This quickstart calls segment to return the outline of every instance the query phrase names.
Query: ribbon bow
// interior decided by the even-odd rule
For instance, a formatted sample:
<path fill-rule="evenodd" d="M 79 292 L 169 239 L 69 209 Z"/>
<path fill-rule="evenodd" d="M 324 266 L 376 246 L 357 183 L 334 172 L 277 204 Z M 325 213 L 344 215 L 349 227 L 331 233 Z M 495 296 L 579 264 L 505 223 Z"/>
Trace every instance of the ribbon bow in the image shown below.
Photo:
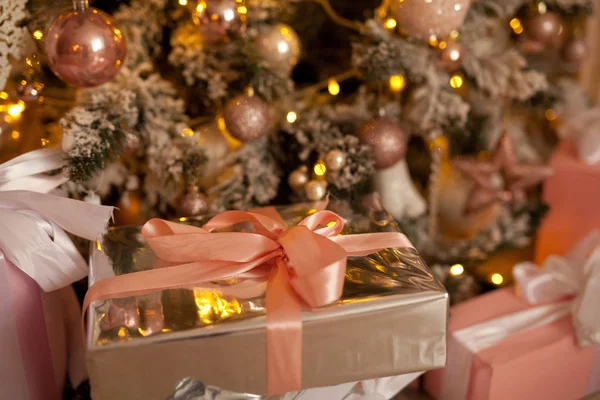
<path fill-rule="evenodd" d="M 579 242 L 565 257 L 555 256 L 548 257 L 541 269 L 532 263 L 519 263 L 513 268 L 513 273 L 522 298 L 532 304 L 555 302 L 570 297 L 575 297 L 565 307 L 570 308 L 579 345 L 584 346 L 595 345 L 600 347 L 600 282 L 600 232 L 596 231 Z"/>
<path fill-rule="evenodd" d="M 473 354 L 491 347 L 512 336 L 550 323 L 571 314 L 579 345 L 600 345 L 600 257 L 600 232 L 594 232 L 577 244 L 565 257 L 553 256 L 548 257 L 542 268 L 530 262 L 517 264 L 513 269 L 517 290 L 522 298 L 529 303 L 537 306 L 479 323 L 454 332 L 448 347 L 448 361 L 444 374 L 440 398 L 448 400 L 463 400 L 467 398 L 471 361 Z M 588 393 L 600 389 L 600 368 L 595 367 L 589 378 Z M 596 362 L 600 363 L 599 355 Z"/>
<path fill-rule="evenodd" d="M 335 302 L 342 294 L 347 257 L 370 254 L 386 248 L 413 247 L 404 235 L 394 232 L 347 235 L 340 235 L 344 225 L 341 217 L 330 211 L 317 211 L 295 226 L 289 228 L 273 208 L 263 208 L 253 212 L 229 211 L 217 215 L 201 228 L 155 219 L 149 221 L 142 229 L 142 233 L 158 258 L 155 269 L 118 276 L 100 281 L 91 286 L 84 302 L 84 310 L 94 301 L 139 295 L 159 290 L 203 285 L 210 282 L 231 278 L 241 278 L 242 283 L 226 289 L 263 290 L 266 281 L 267 337 L 267 370 L 268 394 L 275 394 L 299 390 L 301 385 L 302 308 L 316 308 Z M 223 230 L 239 224 L 253 227 L 251 232 L 230 232 Z"/>

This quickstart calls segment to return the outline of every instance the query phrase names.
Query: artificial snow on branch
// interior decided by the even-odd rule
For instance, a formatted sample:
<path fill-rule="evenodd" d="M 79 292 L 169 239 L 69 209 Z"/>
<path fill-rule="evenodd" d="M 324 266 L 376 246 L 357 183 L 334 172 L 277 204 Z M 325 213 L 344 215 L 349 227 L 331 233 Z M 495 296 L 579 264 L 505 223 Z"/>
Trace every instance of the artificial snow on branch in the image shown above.
<path fill-rule="evenodd" d="M 27 28 L 23 26 L 27 16 L 26 7 L 26 1 L 22 0 L 3 0 L 0 6 L 0 89 L 4 89 L 7 80 L 11 71 L 10 58 L 17 60 L 22 58 L 26 49 L 31 43 L 31 39 Z"/>

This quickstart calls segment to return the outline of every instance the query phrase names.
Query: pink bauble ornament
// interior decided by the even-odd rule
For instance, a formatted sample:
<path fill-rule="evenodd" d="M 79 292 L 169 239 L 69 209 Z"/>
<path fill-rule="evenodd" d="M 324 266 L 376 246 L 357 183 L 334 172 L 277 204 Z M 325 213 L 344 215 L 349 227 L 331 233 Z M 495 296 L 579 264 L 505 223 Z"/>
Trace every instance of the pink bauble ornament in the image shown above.
<path fill-rule="evenodd" d="M 301 45 L 299 37 L 291 27 L 285 24 L 277 24 L 267 27 L 256 37 L 256 47 L 260 58 L 272 66 L 288 70 L 295 66 L 300 58 L 301 50 Z"/>
<path fill-rule="evenodd" d="M 396 0 L 391 2 L 391 10 L 395 17 L 401 30 L 411 37 L 424 40 L 428 39 L 433 35 L 439 38 L 444 38 L 462 25 L 470 4 L 470 0 L 406 0 L 400 1 Z"/>
<path fill-rule="evenodd" d="M 585 59 L 587 55 L 587 47 L 585 41 L 580 39 L 575 39 L 568 42 L 564 47 L 562 53 L 564 60 L 570 63 L 577 64 L 581 63 Z"/>
<path fill-rule="evenodd" d="M 193 19 L 195 23 L 199 28 L 204 40 L 208 43 L 214 43 L 227 40 L 229 31 L 239 33 L 245 29 L 245 16 L 241 15 L 239 11 L 235 0 L 201 0 L 196 7 L 193 15 Z"/>
<path fill-rule="evenodd" d="M 543 14 L 538 14 L 532 17 L 526 22 L 525 31 L 528 38 L 545 45 L 550 45 L 557 41 L 562 29 L 562 24 L 560 16 L 558 14 L 551 12 L 547 12 Z"/>
<path fill-rule="evenodd" d="M 396 122 L 386 117 L 377 117 L 368 120 L 357 128 L 356 135 L 362 143 L 369 145 L 372 149 L 376 169 L 382 169 L 389 168 L 405 157 L 408 139 L 407 136 Z"/>
<path fill-rule="evenodd" d="M 225 106 L 222 113 L 226 128 L 230 135 L 242 142 L 247 142 L 265 135 L 270 132 L 273 126 L 273 120 L 270 106 L 258 97 L 254 96 L 240 95 L 230 100 Z"/>
<path fill-rule="evenodd" d="M 178 216 L 183 217 L 190 217 L 199 216 L 207 213 L 209 208 L 208 200 L 204 195 L 194 188 L 180 198 L 177 203 L 177 212 Z"/>
<path fill-rule="evenodd" d="M 126 52 L 126 46 L 125 39 L 112 18 L 107 14 L 95 8 L 89 8 L 63 12 L 50 26 L 46 34 L 45 47 L 51 69 L 58 77 L 68 84 L 75 86 L 91 87 L 107 82 L 117 74 L 123 63 Z"/>

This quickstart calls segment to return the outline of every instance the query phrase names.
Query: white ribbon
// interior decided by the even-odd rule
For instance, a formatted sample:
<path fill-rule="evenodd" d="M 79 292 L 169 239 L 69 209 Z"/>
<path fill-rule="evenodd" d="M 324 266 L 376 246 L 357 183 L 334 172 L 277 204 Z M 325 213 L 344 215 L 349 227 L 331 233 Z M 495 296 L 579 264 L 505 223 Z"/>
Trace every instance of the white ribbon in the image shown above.
<path fill-rule="evenodd" d="M 114 208 L 96 205 L 43 193 L 54 189 L 67 179 L 61 174 L 53 176 L 42 175 L 46 172 L 53 171 L 64 166 L 64 153 L 59 149 L 43 149 L 27 153 L 12 160 L 0 165 L 0 250 L 7 259 L 36 281 L 44 291 L 51 291 L 64 287 L 86 276 L 87 272 L 87 264 L 65 232 L 90 240 L 96 240 L 99 234 L 104 231 Z"/>
<path fill-rule="evenodd" d="M 465 328 L 453 333 L 448 344 L 448 362 L 444 372 L 441 392 L 439 398 L 445 400 L 463 400 L 467 398 L 472 357 L 479 351 L 492 347 L 503 340 L 512 336 L 550 323 L 571 314 L 579 346 L 600 345 L 600 232 L 594 232 L 577 244 L 566 257 L 552 256 L 548 258 L 541 269 L 532 263 L 521 263 L 516 265 L 513 270 L 517 288 L 524 300 L 532 304 L 553 302 L 510 314 Z M 599 389 L 590 384 L 588 390 Z M 563 300 L 570 296 L 572 300 Z"/>
<path fill-rule="evenodd" d="M 600 105 L 580 112 L 569 118 L 559 126 L 557 130 L 560 137 L 564 139 L 568 138 L 573 140 L 576 144 L 579 156 L 582 160 L 588 164 L 593 164 L 600 161 Z"/>

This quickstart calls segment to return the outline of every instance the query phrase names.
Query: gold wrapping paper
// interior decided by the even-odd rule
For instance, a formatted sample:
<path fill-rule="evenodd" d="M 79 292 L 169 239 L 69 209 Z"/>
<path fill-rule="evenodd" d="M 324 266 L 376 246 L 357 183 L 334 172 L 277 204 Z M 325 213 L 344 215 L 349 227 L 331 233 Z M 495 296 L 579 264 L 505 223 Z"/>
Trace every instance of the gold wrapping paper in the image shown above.
<path fill-rule="evenodd" d="M 264 394 L 266 390 L 266 339 L 264 297 L 245 298 L 221 294 L 205 287 L 164 291 L 149 295 L 119 300 L 93 303 L 88 313 L 88 367 L 94 400 L 137 399 L 166 399 L 183 378 L 193 378 L 234 392 Z M 303 313 L 303 388 L 311 388 L 438 368 L 445 365 L 448 295 L 413 248 L 384 250 L 366 257 L 349 257 L 343 295 L 340 301 L 331 305 Z M 152 268 L 154 257 L 136 226 L 112 229 L 94 247 L 91 257 L 90 283 L 110 276 Z M 398 229 L 390 219 L 380 213 L 368 215 L 344 213 L 334 210 L 347 219 L 345 234 Z M 296 224 L 315 210 L 314 204 L 298 204 L 277 209 L 288 225 Z M 208 218 L 184 222 L 202 225 Z M 237 283 L 233 280 L 220 285 Z"/>

